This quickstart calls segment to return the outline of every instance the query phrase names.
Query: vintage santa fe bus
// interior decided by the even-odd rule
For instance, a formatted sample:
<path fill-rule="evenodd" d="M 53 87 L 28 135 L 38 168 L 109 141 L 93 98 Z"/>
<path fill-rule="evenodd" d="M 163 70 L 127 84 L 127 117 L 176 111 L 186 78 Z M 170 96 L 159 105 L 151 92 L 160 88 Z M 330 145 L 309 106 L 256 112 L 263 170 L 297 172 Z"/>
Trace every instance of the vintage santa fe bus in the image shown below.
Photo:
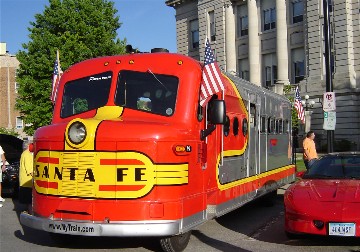
<path fill-rule="evenodd" d="M 159 52 L 131 54 L 96 58 L 77 63 L 65 71 L 60 82 L 51 125 L 39 128 L 34 135 L 34 181 L 32 213 L 22 212 L 21 223 L 32 228 L 46 231 L 59 238 L 67 235 L 130 237 L 158 237 L 164 251 L 183 251 L 189 242 L 191 230 L 209 220 L 223 215 L 257 198 L 273 196 L 278 188 L 295 180 L 295 168 L 291 159 L 291 104 L 288 99 L 227 73 L 222 74 L 225 90 L 214 95 L 204 108 L 199 105 L 199 96 L 203 65 L 190 57 L 172 53 Z"/>

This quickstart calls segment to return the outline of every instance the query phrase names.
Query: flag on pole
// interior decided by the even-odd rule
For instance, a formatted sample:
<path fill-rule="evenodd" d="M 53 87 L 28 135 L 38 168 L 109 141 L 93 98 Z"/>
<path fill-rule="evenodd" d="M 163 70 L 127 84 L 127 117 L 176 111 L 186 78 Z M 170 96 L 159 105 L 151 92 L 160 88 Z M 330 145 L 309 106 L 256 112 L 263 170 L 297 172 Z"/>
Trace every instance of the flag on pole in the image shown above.
<path fill-rule="evenodd" d="M 56 99 L 58 88 L 58 84 L 59 86 L 60 79 L 63 73 L 60 66 L 59 55 L 59 51 L 57 50 L 56 60 L 55 61 L 53 74 L 52 89 L 51 97 L 50 97 L 53 104 L 54 104 Z"/>
<path fill-rule="evenodd" d="M 208 39 L 206 39 L 205 52 L 204 66 L 202 76 L 201 90 L 200 97 L 200 104 L 203 108 L 205 106 L 212 96 L 214 94 L 224 90 L 224 85 L 222 81 L 221 74 L 221 72 L 216 61 Z"/>
<path fill-rule="evenodd" d="M 297 111 L 298 116 L 298 120 L 299 118 L 304 125 L 305 123 L 305 114 L 304 109 L 302 103 L 301 97 L 299 92 L 298 85 L 296 88 L 295 95 L 295 99 L 294 106 Z"/>

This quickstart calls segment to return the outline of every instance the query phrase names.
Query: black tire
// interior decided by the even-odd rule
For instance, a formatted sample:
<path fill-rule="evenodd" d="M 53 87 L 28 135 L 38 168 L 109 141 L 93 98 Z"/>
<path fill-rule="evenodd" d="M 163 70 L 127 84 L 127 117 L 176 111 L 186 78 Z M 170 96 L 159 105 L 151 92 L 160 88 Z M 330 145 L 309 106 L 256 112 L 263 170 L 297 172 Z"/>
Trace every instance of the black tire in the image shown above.
<path fill-rule="evenodd" d="M 188 231 L 188 232 L 178 235 L 161 239 L 160 242 L 162 249 L 166 252 L 180 252 L 184 250 L 187 246 L 189 242 L 191 234 L 191 231 Z"/>

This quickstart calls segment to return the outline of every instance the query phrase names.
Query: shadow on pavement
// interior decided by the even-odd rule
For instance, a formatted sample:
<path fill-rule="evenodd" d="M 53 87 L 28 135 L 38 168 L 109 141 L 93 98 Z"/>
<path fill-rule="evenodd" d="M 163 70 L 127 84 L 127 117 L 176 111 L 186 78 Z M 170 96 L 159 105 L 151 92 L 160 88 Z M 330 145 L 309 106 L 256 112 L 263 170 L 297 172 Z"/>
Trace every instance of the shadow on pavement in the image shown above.
<path fill-rule="evenodd" d="M 132 248 L 141 250 L 141 248 L 151 251 L 161 251 L 161 248 L 159 238 L 145 237 L 97 237 L 75 236 L 68 236 L 62 241 L 53 236 L 53 234 L 43 231 L 30 228 L 20 224 L 20 213 L 27 210 L 27 206 L 22 204 L 16 199 L 12 199 L 13 205 L 12 211 L 16 212 L 17 219 L 20 227 L 22 228 L 14 231 L 14 236 L 19 239 L 26 242 L 38 245 L 45 246 L 52 248 L 84 249 L 118 249 Z M 11 197 L 6 200 L 11 202 Z"/>
<path fill-rule="evenodd" d="M 192 230 L 192 235 L 196 237 L 198 239 L 205 244 L 214 248 L 218 250 L 218 251 L 231 252 L 246 252 L 248 251 L 233 245 L 226 242 L 221 241 L 210 237 L 204 234 L 200 231 L 198 230 L 194 230 L 193 232 Z"/>

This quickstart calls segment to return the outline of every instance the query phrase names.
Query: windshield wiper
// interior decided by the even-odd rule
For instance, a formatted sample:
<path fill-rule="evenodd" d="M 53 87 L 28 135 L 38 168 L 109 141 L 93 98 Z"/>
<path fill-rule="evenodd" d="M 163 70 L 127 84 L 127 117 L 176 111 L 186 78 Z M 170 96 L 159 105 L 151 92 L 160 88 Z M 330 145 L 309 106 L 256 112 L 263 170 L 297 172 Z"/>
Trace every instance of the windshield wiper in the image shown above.
<path fill-rule="evenodd" d="M 345 176 L 345 178 L 354 179 L 360 179 L 360 177 L 358 176 Z"/>
<path fill-rule="evenodd" d="M 167 87 L 161 82 L 151 70 L 152 69 L 148 68 L 148 72 L 152 74 L 155 79 L 167 90 L 165 91 L 169 91 Z"/>

